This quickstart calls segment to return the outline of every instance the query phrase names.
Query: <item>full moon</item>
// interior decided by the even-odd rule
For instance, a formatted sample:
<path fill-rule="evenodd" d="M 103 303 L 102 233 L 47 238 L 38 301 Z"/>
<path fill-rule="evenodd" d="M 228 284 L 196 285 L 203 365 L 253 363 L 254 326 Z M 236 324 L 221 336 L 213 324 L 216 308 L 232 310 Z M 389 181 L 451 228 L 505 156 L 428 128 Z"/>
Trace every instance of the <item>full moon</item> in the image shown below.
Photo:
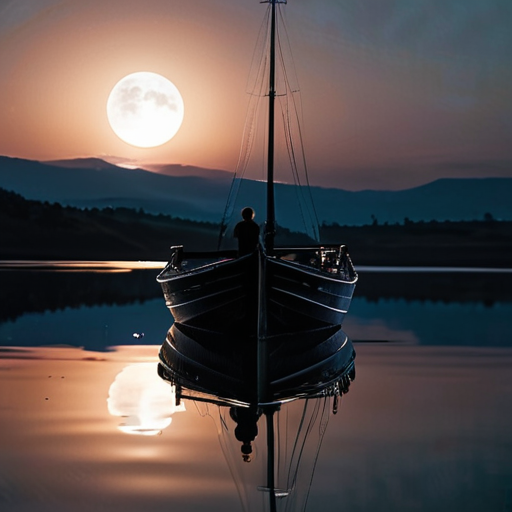
<path fill-rule="evenodd" d="M 150 72 L 137 72 L 124 77 L 113 87 L 107 102 L 107 115 L 111 128 L 120 139 L 131 145 L 143 148 L 147 148 L 159 146 L 169 141 L 178 131 L 182 123 L 184 114 L 184 107 L 183 100 L 179 91 L 175 85 L 163 76 Z"/>

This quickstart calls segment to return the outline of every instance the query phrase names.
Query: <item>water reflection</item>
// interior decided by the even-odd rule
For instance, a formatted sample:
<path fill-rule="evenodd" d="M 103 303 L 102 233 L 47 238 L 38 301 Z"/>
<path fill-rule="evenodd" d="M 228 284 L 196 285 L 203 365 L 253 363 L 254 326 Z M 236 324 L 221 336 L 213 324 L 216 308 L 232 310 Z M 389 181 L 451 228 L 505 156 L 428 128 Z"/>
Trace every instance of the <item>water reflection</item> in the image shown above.
<path fill-rule="evenodd" d="M 66 271 L 55 267 L 42 268 L 38 267 L 4 268 L 0 263 L 0 302 L 3 306 L 0 310 L 0 322 L 13 321 L 25 314 L 61 311 L 67 308 L 73 308 L 109 305 L 121 305 L 150 300 L 161 296 L 160 289 L 155 280 L 156 271 L 138 268 L 130 269 L 127 261 L 121 269 L 117 267 L 99 266 L 99 264 L 113 262 L 97 262 L 97 265 L 90 268 L 70 265 L 65 267 Z"/>
<path fill-rule="evenodd" d="M 383 267 L 358 270 L 362 277 L 358 283 L 356 296 L 367 300 L 371 302 L 383 299 L 414 301 L 422 302 L 426 301 L 433 302 L 466 304 L 471 303 L 481 303 L 488 306 L 501 302 L 512 303 L 512 269 L 497 269 L 429 268 L 389 268 Z"/>
<path fill-rule="evenodd" d="M 162 345 L 158 370 L 160 377 L 175 387 L 175 403 L 178 408 L 184 399 L 193 401 L 203 416 L 211 417 L 215 421 L 224 455 L 234 478 L 245 512 L 268 511 L 300 511 L 306 508 L 316 462 L 330 415 L 338 413 L 339 399 L 349 391 L 350 384 L 355 378 L 354 351 L 346 335 L 340 331 L 345 340 L 336 354 L 323 360 L 321 355 L 310 354 L 310 365 L 298 371 L 291 365 L 286 372 L 286 361 L 267 361 L 263 371 L 257 368 L 257 353 L 252 358 L 243 345 L 229 344 L 229 351 L 222 347 L 216 352 L 203 333 L 198 340 L 190 338 L 191 331 L 183 343 L 182 325 L 174 324 L 169 331 L 166 342 Z M 233 361 L 237 361 L 242 367 L 233 372 Z M 313 363 L 311 357 L 318 357 L 319 362 Z"/>
<path fill-rule="evenodd" d="M 127 386 L 115 417 L 108 413 L 106 396 L 115 379 L 127 365 L 151 362 L 155 379 L 158 348 L 169 329 L 169 317 L 152 269 L 117 274 L 81 272 L 0 271 L 0 454 L 0 510 L 15 512 L 26 510 L 86 512 L 116 508 L 128 512 L 159 511 L 171 508 L 184 512 L 239 510 L 239 502 L 228 467 L 237 479 L 239 492 L 251 512 L 267 497 L 264 460 L 267 434 L 266 415 L 251 411 L 258 418 L 256 438 L 253 427 L 235 433 L 240 415 L 231 411 L 240 404 L 218 405 L 198 400 L 197 392 L 180 390 L 187 412 L 172 415 L 171 426 L 161 429 L 177 401 L 170 384 L 159 382 L 167 389 L 159 402 L 158 424 L 123 417 L 145 416 L 142 405 L 152 397 Z M 344 327 L 355 340 L 401 342 L 384 344 L 358 343 L 358 378 L 336 418 L 331 417 L 335 394 L 286 402 L 273 415 L 276 446 L 286 451 L 286 465 L 299 459 L 298 471 L 282 472 L 283 464 L 276 469 L 276 495 L 293 487 L 287 498 L 277 498 L 277 508 L 295 500 L 312 512 L 336 512 L 342 508 L 372 512 L 376 510 L 512 511 L 511 436 L 512 370 L 512 286 L 507 275 L 449 275 L 398 273 L 382 275 L 360 271 L 361 280 Z M 138 428 L 163 431 L 159 436 L 125 435 L 117 429 L 121 423 L 134 423 Z M 244 440 L 251 442 L 250 464 L 243 460 Z M 25 348 L 61 344 L 87 348 Z M 305 445 L 296 432 L 309 433 Z M 229 465 L 220 456 L 219 438 Z M 314 456 L 320 443 L 324 446 L 317 460 Z"/>
<path fill-rule="evenodd" d="M 273 511 L 301 511 L 306 509 L 313 480 L 314 472 L 320 449 L 332 411 L 334 397 L 323 396 L 314 398 L 309 398 L 274 406 L 241 408 L 217 406 L 217 410 L 207 410 L 207 414 L 212 416 L 216 423 L 223 452 L 236 484 L 243 508 L 246 512 Z M 320 502 L 312 505 L 318 507 Z"/>
<path fill-rule="evenodd" d="M 357 378 L 347 395 L 342 398 L 338 414 L 332 417 L 332 397 L 325 397 L 325 409 L 318 410 L 319 419 L 313 429 L 305 416 L 304 431 L 311 431 L 310 441 L 323 441 L 307 502 L 307 512 L 338 512 L 342 509 L 366 512 L 385 511 L 406 512 L 413 510 L 451 512 L 455 510 L 497 512 L 510 511 L 512 503 L 512 409 L 512 349 L 503 348 L 434 347 L 398 344 L 357 344 Z M 172 415 L 172 424 L 158 436 L 125 435 L 117 429 L 123 419 L 109 414 L 106 401 L 109 388 L 126 365 L 151 362 L 156 373 L 159 346 L 116 347 L 109 352 L 93 352 L 72 348 L 0 348 L 0 510 L 7 512 L 39 511 L 44 512 L 94 512 L 108 510 L 159 512 L 166 509 L 182 512 L 232 512 L 241 510 L 237 489 L 219 446 L 220 409 L 215 405 L 184 399 L 187 411 Z M 265 418 L 260 418 L 250 464 L 242 460 L 241 445 L 234 433 L 235 426 L 227 406 L 222 408 L 227 437 L 234 475 L 255 473 L 257 485 L 266 484 L 257 470 L 266 435 Z M 302 417 L 304 399 L 282 405 L 279 427 Z M 311 469 L 303 459 L 296 482 L 301 482 Z M 296 432 L 291 431 L 287 451 L 291 454 Z M 260 501 L 264 493 L 249 485 Z M 322 399 L 310 399 L 307 404 L 322 404 Z M 315 453 L 316 445 L 311 442 L 307 453 Z M 279 478 L 279 487 L 287 488 L 287 481 Z M 324 410 L 330 422 L 324 431 Z M 510 338 L 510 324 L 503 336 Z M 299 490 L 307 493 L 308 483 Z"/>
<path fill-rule="evenodd" d="M 384 341 L 429 346 L 501 347 L 512 347 L 512 338 L 506 334 L 512 318 L 512 302 L 498 302 L 488 306 L 481 302 L 447 302 L 428 300 L 424 301 L 386 298 L 371 301 L 363 298 L 354 298 L 351 307 L 351 314 L 346 318 L 345 327 L 353 336 L 354 341 Z"/>
<path fill-rule="evenodd" d="M 175 388 L 165 385 L 155 372 L 155 363 L 138 363 L 127 366 L 118 374 L 110 387 L 107 401 L 109 413 L 113 416 L 122 417 L 123 421 L 118 428 L 124 433 L 150 436 L 159 434 L 171 424 L 173 414 L 186 410 L 184 404 L 176 405 Z"/>
<path fill-rule="evenodd" d="M 41 346 L 53 344 L 65 344 L 84 347 L 90 350 L 104 350 L 114 345 L 145 344 L 159 344 L 168 329 L 168 312 L 161 300 L 161 289 L 155 279 L 157 270 L 136 268 L 129 272 L 105 273 L 78 271 L 57 272 L 49 270 L 4 269 L 0 268 L 0 346 Z M 494 346 L 512 346 L 512 339 L 507 334 L 512 316 L 512 273 L 410 272 L 361 272 L 357 290 L 344 326 L 353 339 L 359 341 L 386 341 L 425 345 Z M 144 333 L 144 337 L 133 337 L 134 333 Z"/>

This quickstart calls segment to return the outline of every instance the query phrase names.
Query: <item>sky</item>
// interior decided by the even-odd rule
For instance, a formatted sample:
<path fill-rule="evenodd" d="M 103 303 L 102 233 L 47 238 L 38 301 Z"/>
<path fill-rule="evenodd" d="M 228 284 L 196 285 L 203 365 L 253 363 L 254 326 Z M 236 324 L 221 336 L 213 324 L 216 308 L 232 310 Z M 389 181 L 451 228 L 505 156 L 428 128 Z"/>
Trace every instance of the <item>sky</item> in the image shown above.
<path fill-rule="evenodd" d="M 251 61 L 266 7 L 257 0 L 87 0 L 0 0 L 0 155 L 40 160 L 92 157 L 143 166 L 150 163 L 189 165 L 233 171 L 238 160 L 250 96 Z M 506 0 L 306 0 L 290 0 L 282 8 L 293 55 L 294 90 L 300 90 L 302 131 L 311 184 L 348 189 L 404 189 L 445 177 L 512 176 L 512 2 Z M 161 74 L 174 83 L 184 99 L 184 121 L 174 139 L 156 148 L 136 148 L 119 139 L 109 125 L 106 108 L 109 92 L 122 77 L 141 70 Z"/>

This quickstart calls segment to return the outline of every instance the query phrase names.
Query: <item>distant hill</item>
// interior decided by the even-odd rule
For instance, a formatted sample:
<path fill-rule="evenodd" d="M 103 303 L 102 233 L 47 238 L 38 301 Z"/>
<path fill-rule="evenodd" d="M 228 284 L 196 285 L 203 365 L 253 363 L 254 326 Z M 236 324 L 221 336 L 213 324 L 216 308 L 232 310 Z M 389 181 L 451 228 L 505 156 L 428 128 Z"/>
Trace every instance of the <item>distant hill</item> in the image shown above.
<path fill-rule="evenodd" d="M 26 199 L 14 192 L 0 188 L 0 259 L 12 260 L 17 259 L 124 260 L 167 260 L 170 254 L 169 248 L 174 245 L 184 245 L 186 251 L 217 251 L 220 224 L 196 221 L 173 217 L 161 214 L 157 215 L 146 213 L 140 209 L 131 209 L 123 207 L 98 209 L 84 209 L 60 204 Z M 307 244 L 312 242 L 302 234 L 280 229 L 277 241 L 282 245 Z M 236 250 L 236 242 L 232 235 L 227 236 L 222 249 Z"/>
<path fill-rule="evenodd" d="M 350 225 L 358 225 L 372 223 L 375 219 L 380 223 L 403 223 L 406 219 L 414 221 L 475 220 L 482 220 L 487 212 L 499 220 L 512 220 L 512 178 L 475 178 L 467 179 L 445 178 L 415 188 L 398 191 L 368 191 L 352 192 L 336 190 L 314 189 L 313 194 L 318 205 L 319 216 L 324 220 L 333 219 L 340 210 L 339 205 L 343 204 L 348 213 L 346 219 L 341 217 L 338 222 Z"/>
<path fill-rule="evenodd" d="M 119 166 L 105 161 L 101 159 L 97 158 L 78 158 L 74 159 L 70 159 L 50 161 L 43 161 L 39 163 L 54 167 L 58 167 L 70 169 L 78 169 L 105 170 L 110 170 L 114 168 L 118 168 Z"/>
<path fill-rule="evenodd" d="M 212 223 L 190 221 L 162 215 L 151 215 L 138 210 L 124 208 L 84 209 L 53 203 L 27 200 L 18 194 L 0 188 L 0 259 L 32 259 L 111 260 L 168 260 L 170 246 L 184 244 L 188 250 L 214 250 L 217 246 L 219 226 Z"/>
<path fill-rule="evenodd" d="M 220 222 L 232 182 L 230 174 L 222 171 L 175 165 L 152 166 L 152 170 L 122 168 L 99 159 L 82 159 L 42 163 L 35 161 L 4 157 L 0 157 L 0 187 L 20 193 L 26 198 L 81 207 L 116 207 L 141 208 L 150 213 L 159 213 L 200 221 Z M 487 212 L 497 219 L 512 220 L 512 178 L 485 178 L 481 179 L 443 179 L 415 188 L 398 191 L 350 191 L 312 187 L 311 191 L 320 223 L 337 223 L 345 225 L 364 225 L 372 223 L 403 223 L 405 219 L 413 221 L 475 220 L 482 219 Z M 303 230 L 305 213 L 296 207 L 301 195 L 308 195 L 304 190 L 292 185 L 276 184 L 276 208 L 278 224 L 296 231 Z M 265 208 L 265 184 L 257 181 L 241 180 L 235 212 L 244 206 L 251 205 L 256 209 L 258 222 L 263 220 Z"/>
<path fill-rule="evenodd" d="M 144 169 L 161 174 L 169 176 L 182 177 L 200 177 L 210 179 L 217 179 L 231 183 L 232 177 L 232 173 L 226 171 L 213 169 L 209 169 L 192 166 L 176 164 L 150 164 L 144 165 Z"/>
<path fill-rule="evenodd" d="M 178 177 L 200 177 L 210 179 L 217 179 L 231 181 L 232 177 L 232 173 L 222 170 L 210 169 L 187 165 L 175 164 L 147 164 L 140 170 L 145 170 L 164 175 Z M 46 165 L 74 169 L 80 168 L 83 169 L 92 169 L 99 170 L 112 169 L 113 167 L 126 169 L 130 170 L 139 168 L 128 164 L 117 164 L 97 158 L 77 158 L 75 159 L 70 159 L 47 161 L 41 161 Z"/>
<path fill-rule="evenodd" d="M 161 213 L 194 220 L 220 221 L 230 184 L 229 180 L 222 181 L 200 177 L 172 177 L 140 169 L 126 169 L 95 159 L 81 159 L 77 161 L 50 163 L 44 163 L 14 158 L 0 157 L 0 186 L 18 193 L 28 199 L 55 202 L 65 205 L 84 207 L 115 207 L 142 208 L 147 212 L 156 214 Z"/>
<path fill-rule="evenodd" d="M 0 259 L 33 259 L 110 260 L 167 260 L 171 245 L 184 245 L 186 251 L 216 251 L 219 231 L 219 224 L 186 220 L 163 215 L 152 215 L 139 210 L 123 208 L 85 209 L 26 199 L 16 193 L 0 188 Z M 448 222 L 407 222 L 402 225 L 374 225 L 348 227 L 335 224 L 320 226 L 321 243 L 348 244 L 356 265 L 368 265 L 509 267 L 512 260 L 512 222 L 496 221 L 489 215 L 485 221 Z M 312 241 L 300 233 L 294 233 L 279 227 L 275 243 L 282 246 L 309 245 Z M 225 249 L 234 249 L 236 245 L 232 234 L 226 237 Z"/>

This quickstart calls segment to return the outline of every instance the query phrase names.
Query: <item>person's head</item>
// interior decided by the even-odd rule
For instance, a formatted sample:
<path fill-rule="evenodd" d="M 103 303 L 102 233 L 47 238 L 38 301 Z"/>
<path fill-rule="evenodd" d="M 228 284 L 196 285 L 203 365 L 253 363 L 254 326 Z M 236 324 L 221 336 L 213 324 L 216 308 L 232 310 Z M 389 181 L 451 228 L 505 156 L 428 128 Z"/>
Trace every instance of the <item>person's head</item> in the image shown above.
<path fill-rule="evenodd" d="M 253 209 L 249 207 L 244 207 L 241 213 L 243 219 L 246 220 L 250 220 L 254 218 L 255 213 Z"/>
<path fill-rule="evenodd" d="M 251 462 L 251 460 L 252 446 L 250 442 L 244 442 L 241 448 L 242 457 L 244 462 Z"/>

